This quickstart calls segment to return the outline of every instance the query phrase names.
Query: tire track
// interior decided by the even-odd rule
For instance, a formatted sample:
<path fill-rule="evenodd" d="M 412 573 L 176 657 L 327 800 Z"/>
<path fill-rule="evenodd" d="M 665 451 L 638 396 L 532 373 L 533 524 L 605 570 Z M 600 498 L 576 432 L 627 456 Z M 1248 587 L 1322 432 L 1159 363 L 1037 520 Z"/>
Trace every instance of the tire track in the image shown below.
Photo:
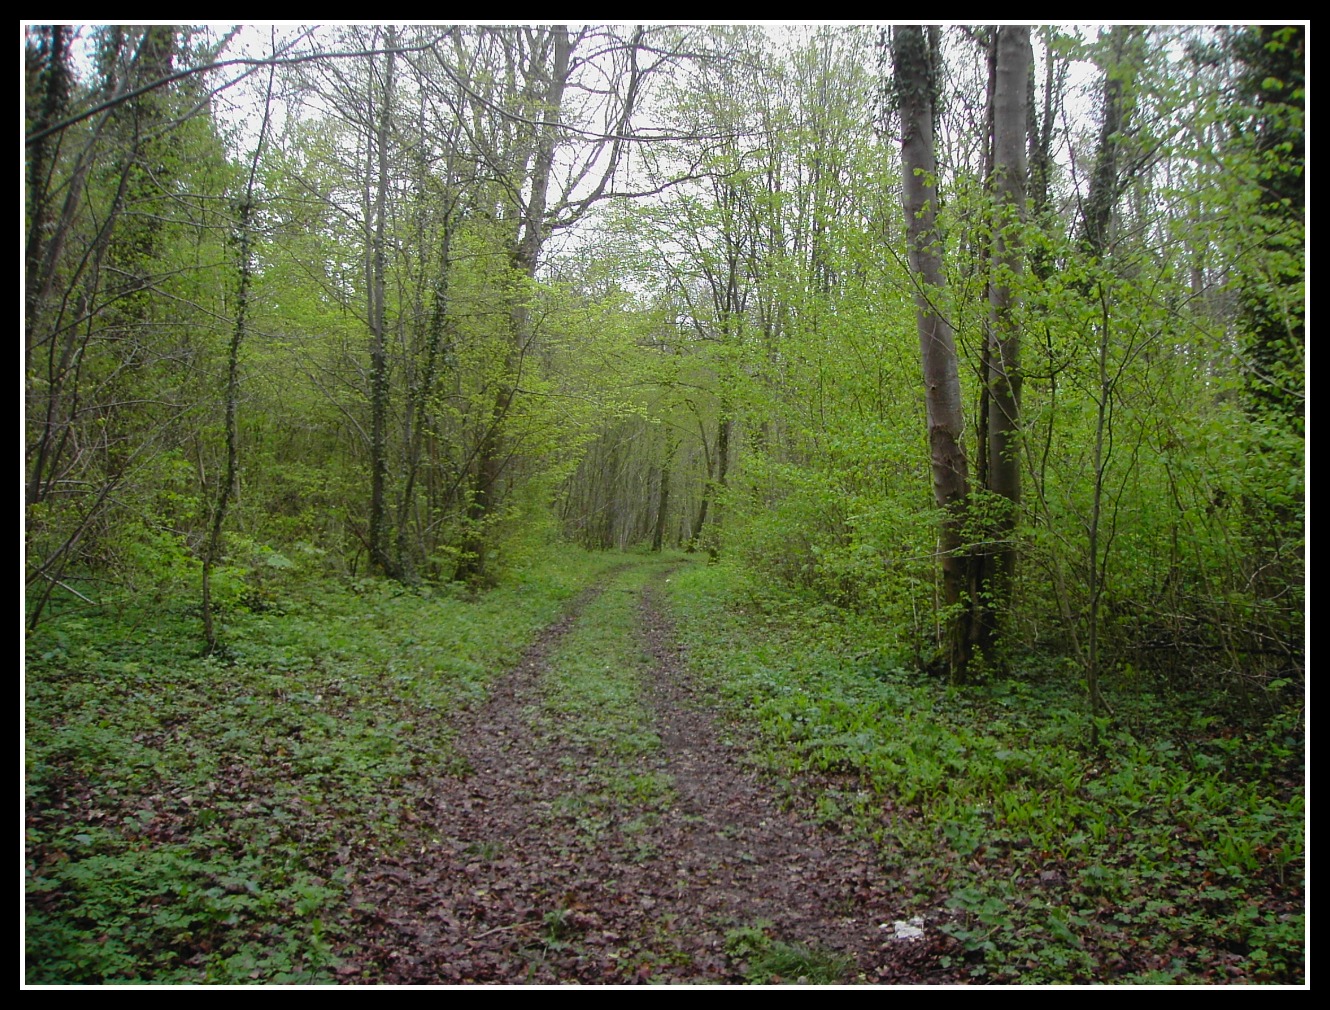
<path fill-rule="evenodd" d="M 346 980 L 389 983 L 736 982 L 745 978 L 744 952 L 725 942 L 734 929 L 847 958 L 846 981 L 918 981 L 918 974 L 885 943 L 880 924 L 891 920 L 891 883 L 868 844 L 828 832 L 782 806 L 776 790 L 745 767 L 742 748 L 730 746 L 689 673 L 661 598 L 664 570 L 635 592 L 642 569 L 634 565 L 582 594 L 559 621 L 545 630 L 512 671 L 495 683 L 487 703 L 455 720 L 462 772 L 419 783 L 415 820 L 400 850 L 360 869 L 355 884 L 364 947 L 347 953 Z M 633 608 L 639 702 L 651 716 L 660 744 L 623 753 L 575 733 L 575 717 L 550 708 L 560 663 L 570 662 L 583 625 L 618 607 Z M 669 787 L 632 794 L 632 783 L 667 783 Z"/>

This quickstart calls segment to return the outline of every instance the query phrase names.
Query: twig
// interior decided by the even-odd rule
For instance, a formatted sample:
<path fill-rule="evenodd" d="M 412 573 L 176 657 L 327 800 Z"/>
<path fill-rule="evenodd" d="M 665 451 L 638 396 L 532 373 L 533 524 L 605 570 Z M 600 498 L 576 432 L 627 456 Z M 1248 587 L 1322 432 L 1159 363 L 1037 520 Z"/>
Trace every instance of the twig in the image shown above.
<path fill-rule="evenodd" d="M 515 923 L 496 927 L 476 935 L 471 939 L 477 940 L 501 931 L 515 929 L 524 924 L 522 923 Z"/>
<path fill-rule="evenodd" d="M 93 606 L 97 605 L 94 601 L 85 596 L 65 583 L 53 577 L 46 573 L 41 574 L 55 585 L 68 591 L 86 603 Z"/>

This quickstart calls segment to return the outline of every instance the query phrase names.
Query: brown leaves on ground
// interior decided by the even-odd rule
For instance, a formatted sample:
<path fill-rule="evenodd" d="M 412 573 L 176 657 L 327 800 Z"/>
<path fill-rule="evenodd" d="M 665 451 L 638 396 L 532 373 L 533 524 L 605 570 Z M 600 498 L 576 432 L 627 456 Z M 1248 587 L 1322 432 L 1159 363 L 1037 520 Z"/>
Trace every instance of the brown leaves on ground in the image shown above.
<path fill-rule="evenodd" d="M 596 756 L 561 736 L 557 725 L 541 717 L 541 678 L 557 645 L 594 593 L 588 595 L 535 643 L 482 707 L 461 716 L 456 739 L 465 774 L 418 784 L 417 821 L 406 844 L 392 856 L 355 868 L 360 938 L 339 974 L 346 981 L 390 983 L 523 983 L 742 982 L 749 968 L 742 951 L 727 943 L 727 932 L 755 929 L 786 948 L 823 954 L 844 969 L 841 981 L 879 983 L 952 981 L 937 965 L 935 948 L 944 938 L 897 942 L 884 926 L 897 917 L 887 872 L 869 845 L 822 829 L 781 805 L 774 790 L 745 766 L 741 749 L 723 744 L 715 718 L 690 680 L 652 585 L 642 594 L 639 634 L 652 669 L 644 688 L 661 748 L 637 759 L 642 774 L 668 775 L 669 797 L 644 798 L 639 807 L 604 801 L 587 772 Z"/>

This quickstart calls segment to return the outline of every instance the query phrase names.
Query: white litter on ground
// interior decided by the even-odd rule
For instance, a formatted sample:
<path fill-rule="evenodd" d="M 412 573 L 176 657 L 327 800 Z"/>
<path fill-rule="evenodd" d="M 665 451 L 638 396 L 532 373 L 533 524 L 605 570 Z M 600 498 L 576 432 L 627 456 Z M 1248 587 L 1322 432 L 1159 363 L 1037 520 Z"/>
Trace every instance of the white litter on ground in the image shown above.
<path fill-rule="evenodd" d="M 924 934 L 924 921 L 922 916 L 916 916 L 909 920 L 897 920 L 892 923 L 882 923 L 879 928 L 885 930 L 889 929 L 893 931 L 892 939 L 899 940 L 912 940 L 922 938 Z"/>

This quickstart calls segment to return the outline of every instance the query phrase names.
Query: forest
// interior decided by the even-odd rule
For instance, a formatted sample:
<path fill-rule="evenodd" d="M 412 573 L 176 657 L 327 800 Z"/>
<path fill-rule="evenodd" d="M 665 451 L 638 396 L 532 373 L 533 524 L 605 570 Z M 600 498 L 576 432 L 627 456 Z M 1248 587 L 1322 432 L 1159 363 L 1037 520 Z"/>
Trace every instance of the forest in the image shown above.
<path fill-rule="evenodd" d="M 25 25 L 23 249 L 25 984 L 1231 984 L 1306 986 L 1305 25 L 651 25 Z"/>

